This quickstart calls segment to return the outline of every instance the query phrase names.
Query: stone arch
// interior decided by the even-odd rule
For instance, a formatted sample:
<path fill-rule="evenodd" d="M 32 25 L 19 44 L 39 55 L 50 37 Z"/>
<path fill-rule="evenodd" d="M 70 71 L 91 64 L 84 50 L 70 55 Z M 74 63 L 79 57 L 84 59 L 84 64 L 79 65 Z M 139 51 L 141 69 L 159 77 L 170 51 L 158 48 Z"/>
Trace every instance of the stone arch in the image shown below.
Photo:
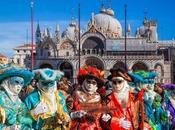
<path fill-rule="evenodd" d="M 113 65 L 113 68 L 120 68 L 125 70 L 127 66 L 125 68 L 125 63 L 121 61 L 119 61 Z"/>
<path fill-rule="evenodd" d="M 68 78 L 69 80 L 73 80 L 73 65 L 71 63 L 67 61 L 63 61 L 61 64 L 60 62 L 59 69 L 64 72 L 64 76 Z"/>
<path fill-rule="evenodd" d="M 149 68 L 144 62 L 138 61 L 140 62 L 136 62 L 132 67 L 133 72 L 134 71 L 141 70 L 148 71 L 149 69 Z"/>
<path fill-rule="evenodd" d="M 39 66 L 40 69 L 47 68 L 53 69 L 53 66 L 51 64 L 47 63 L 44 63 Z"/>
<path fill-rule="evenodd" d="M 103 42 L 100 38 L 93 36 L 92 37 L 88 37 L 84 42 L 82 45 L 82 50 L 85 49 L 93 49 L 91 50 L 96 49 L 97 50 L 98 49 L 102 50 L 106 47 L 105 46 Z"/>
<path fill-rule="evenodd" d="M 103 60 L 100 59 L 100 58 L 92 56 L 89 57 L 88 57 L 84 60 L 84 64 L 82 65 L 87 65 L 95 67 L 101 70 L 104 70 L 105 69 L 105 65 L 103 61 Z"/>
<path fill-rule="evenodd" d="M 41 56 L 47 57 L 51 56 L 56 57 L 57 55 L 57 49 L 55 48 L 57 48 L 53 41 L 49 39 L 46 39 L 46 42 L 45 40 L 41 47 Z"/>
<path fill-rule="evenodd" d="M 81 38 L 81 46 L 82 50 L 83 48 L 84 43 L 89 42 L 86 40 L 97 42 L 97 44 L 99 40 L 100 42 L 100 44 L 104 46 L 102 47 L 105 48 L 105 42 L 106 38 L 105 37 L 102 33 L 98 32 L 94 33 L 89 32 L 85 32 Z M 99 47 L 100 46 L 96 46 L 96 48 L 95 49 Z M 90 46 L 94 47 L 92 45 Z M 93 49 L 95 48 L 91 48 Z"/>

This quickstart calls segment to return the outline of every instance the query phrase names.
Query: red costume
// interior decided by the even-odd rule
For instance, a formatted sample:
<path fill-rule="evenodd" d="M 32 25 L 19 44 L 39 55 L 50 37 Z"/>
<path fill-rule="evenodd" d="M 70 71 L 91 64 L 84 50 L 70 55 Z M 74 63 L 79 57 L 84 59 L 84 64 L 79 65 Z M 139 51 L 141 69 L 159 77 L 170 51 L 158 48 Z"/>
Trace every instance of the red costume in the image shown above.
<path fill-rule="evenodd" d="M 113 91 L 108 97 L 107 95 L 106 104 L 109 109 L 111 109 L 110 113 L 111 119 L 106 122 L 103 122 L 104 126 L 106 129 L 111 130 L 126 130 L 124 129 L 131 130 L 142 130 L 143 128 L 147 128 L 147 130 L 151 130 L 150 126 L 146 123 L 145 122 L 144 105 L 143 98 L 144 91 L 142 90 L 136 94 L 135 94 L 129 86 L 127 82 L 127 81 L 131 81 L 131 79 L 127 73 L 120 69 L 112 69 L 114 70 L 110 70 L 112 75 L 108 76 L 108 79 L 111 83 L 112 89 L 113 87 Z M 105 125 L 108 121 L 108 125 L 109 126 Z"/>
<path fill-rule="evenodd" d="M 98 110 L 101 106 L 101 98 L 100 94 L 93 88 L 101 87 L 104 83 L 103 78 L 103 73 L 99 70 L 95 68 L 86 66 L 86 67 L 80 69 L 78 77 L 79 86 L 77 90 L 74 92 L 73 97 L 74 97 L 73 108 L 71 111 L 74 111 L 72 115 L 75 115 L 73 116 L 72 117 L 71 130 L 102 130 L 101 126 L 100 125 L 100 121 L 99 121 L 101 116 L 100 112 Z M 79 116 L 83 113 L 87 113 L 81 116 Z M 95 84 L 96 81 L 96 86 Z"/>

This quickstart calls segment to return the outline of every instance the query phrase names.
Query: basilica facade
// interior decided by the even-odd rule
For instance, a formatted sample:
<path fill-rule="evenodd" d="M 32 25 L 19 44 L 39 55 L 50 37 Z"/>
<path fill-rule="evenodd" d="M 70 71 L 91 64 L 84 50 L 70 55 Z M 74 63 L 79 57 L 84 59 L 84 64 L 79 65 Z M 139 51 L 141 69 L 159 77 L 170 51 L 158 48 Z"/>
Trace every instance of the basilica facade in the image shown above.
<path fill-rule="evenodd" d="M 156 80 L 159 82 L 168 83 L 172 82 L 172 61 L 169 53 L 174 43 L 173 41 L 159 41 L 157 33 L 157 24 L 155 21 L 149 20 L 146 18 L 143 19 L 143 25 L 137 28 L 135 35 L 131 37 L 130 33 L 131 29 L 129 24 L 127 30 L 126 47 L 125 44 L 125 39 L 124 32 L 122 28 L 121 24 L 114 15 L 114 11 L 110 8 L 106 9 L 102 6 L 98 14 L 93 13 L 87 25 L 86 30 L 80 32 L 80 66 L 87 65 L 92 65 L 102 70 L 105 70 L 105 77 L 109 76 L 109 70 L 113 67 L 120 67 L 125 68 L 125 61 L 127 69 L 132 71 L 139 70 L 143 70 L 150 71 L 152 70 L 157 71 L 158 75 Z M 64 71 L 66 77 L 73 81 L 76 81 L 77 72 L 79 68 L 79 29 L 77 23 L 72 19 L 69 25 L 63 33 L 61 33 L 59 25 L 56 26 L 55 32 L 52 37 L 48 29 L 46 27 L 42 33 L 40 28 L 39 23 L 36 30 L 35 61 L 35 68 L 46 68 L 59 69 Z M 127 54 L 125 57 L 125 53 Z"/>

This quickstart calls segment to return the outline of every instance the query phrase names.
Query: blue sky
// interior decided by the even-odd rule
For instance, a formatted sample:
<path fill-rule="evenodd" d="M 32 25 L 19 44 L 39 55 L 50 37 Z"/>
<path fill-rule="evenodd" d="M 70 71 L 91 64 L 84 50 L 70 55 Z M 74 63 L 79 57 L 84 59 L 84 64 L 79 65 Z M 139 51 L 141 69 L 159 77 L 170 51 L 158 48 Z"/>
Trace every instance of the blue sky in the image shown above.
<path fill-rule="evenodd" d="M 115 12 L 115 17 L 123 24 L 124 14 L 123 10 L 125 4 L 127 4 L 128 15 L 128 21 L 131 26 L 132 34 L 134 34 L 137 27 L 141 25 L 144 15 L 145 10 L 149 19 L 155 19 L 158 23 L 158 35 L 160 40 L 170 40 L 175 37 L 175 7 L 174 9 L 175 4 L 175 0 L 115 0 L 80 0 L 81 6 L 81 18 L 82 22 L 81 27 L 84 29 L 90 17 L 92 12 L 97 13 L 99 12 L 101 1 L 103 1 L 106 7 L 106 8 L 110 5 L 111 7 Z M 13 48 L 19 45 L 27 42 L 27 31 L 28 33 L 28 41 L 30 41 L 30 0 L 1 0 L 0 17 L 0 52 L 10 57 L 13 55 Z M 77 20 L 77 14 L 78 0 L 34 0 L 34 8 L 35 12 L 34 16 L 35 22 L 35 27 L 38 20 L 41 25 L 41 31 L 46 27 L 50 28 L 51 31 L 54 32 L 56 24 L 59 23 L 61 27 L 61 31 L 63 31 L 69 23 L 72 16 Z M 113 1 L 111 5 L 109 4 L 109 1 Z"/>

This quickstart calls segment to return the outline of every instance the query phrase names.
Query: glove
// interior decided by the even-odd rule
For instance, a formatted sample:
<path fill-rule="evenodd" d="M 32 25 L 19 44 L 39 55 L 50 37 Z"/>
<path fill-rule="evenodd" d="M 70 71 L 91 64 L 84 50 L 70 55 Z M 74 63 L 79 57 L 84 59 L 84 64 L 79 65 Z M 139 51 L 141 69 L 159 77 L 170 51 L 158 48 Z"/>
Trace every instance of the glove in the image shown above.
<path fill-rule="evenodd" d="M 33 115 L 37 115 L 42 114 L 48 112 L 48 108 L 46 104 L 44 103 L 39 103 L 36 107 L 36 108 L 31 111 Z"/>
<path fill-rule="evenodd" d="M 108 122 L 111 118 L 112 117 L 108 114 L 104 114 L 102 115 L 102 119 L 104 122 Z"/>
<path fill-rule="evenodd" d="M 12 109 L 5 109 L 6 121 L 5 120 L 6 125 L 10 125 L 8 126 L 13 125 L 16 123 L 16 115 Z"/>
<path fill-rule="evenodd" d="M 131 122 L 126 120 L 123 120 L 126 118 L 121 118 L 119 121 L 119 123 L 120 127 L 121 127 L 128 130 L 128 128 L 129 130 L 131 126 Z"/>
<path fill-rule="evenodd" d="M 79 111 L 76 111 L 71 113 L 70 115 L 72 119 L 80 118 L 86 115 L 88 113 L 82 110 Z"/>

